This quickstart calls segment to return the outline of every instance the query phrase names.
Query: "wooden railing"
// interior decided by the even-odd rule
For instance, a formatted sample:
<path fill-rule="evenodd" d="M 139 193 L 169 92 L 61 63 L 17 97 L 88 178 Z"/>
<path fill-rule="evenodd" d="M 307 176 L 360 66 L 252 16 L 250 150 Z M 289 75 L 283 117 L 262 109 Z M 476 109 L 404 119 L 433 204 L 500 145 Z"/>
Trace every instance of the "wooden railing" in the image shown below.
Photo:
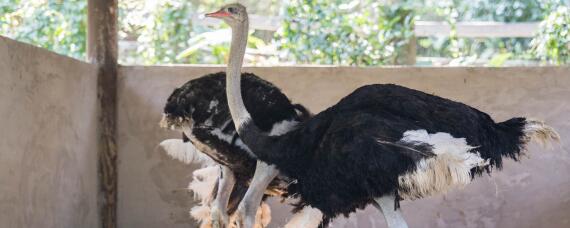
<path fill-rule="evenodd" d="M 535 32 L 538 28 L 539 22 L 513 23 L 491 22 L 460 22 L 456 24 L 457 37 L 484 38 L 511 37 L 533 37 Z M 451 31 L 451 26 L 445 22 L 421 21 L 417 21 L 415 25 L 415 35 L 418 37 L 441 36 L 448 36 Z"/>
<path fill-rule="evenodd" d="M 487 38 L 506 37 L 532 37 L 537 29 L 540 22 L 511 23 L 493 22 L 460 22 L 456 24 L 457 37 Z M 415 26 L 415 33 L 416 37 L 443 36 L 449 36 L 452 27 L 446 22 L 424 21 L 416 21 Z M 258 30 L 276 31 L 281 27 L 282 17 L 269 16 L 250 15 L 250 28 Z M 207 18 L 194 17 L 194 22 L 203 25 L 216 25 L 222 23 L 218 20 Z"/>
<path fill-rule="evenodd" d="M 539 26 L 539 22 L 512 23 L 492 22 L 458 22 L 455 26 L 455 30 L 457 37 L 470 38 L 490 38 L 513 37 L 521 37 L 526 38 L 533 37 Z M 416 21 L 415 26 L 415 37 L 443 37 L 451 35 L 451 26 L 448 22 L 428 21 Z M 276 16 L 272 16 L 250 15 L 250 29 L 269 31 L 276 31 L 281 27 L 283 18 Z M 197 15 L 193 17 L 193 23 L 200 25 L 218 25 L 222 23 L 219 19 L 205 18 Z M 416 42 L 411 42 L 412 44 L 408 49 L 406 64 L 414 65 L 416 61 Z M 136 48 L 136 41 L 120 41 L 121 49 L 131 49 Z"/>

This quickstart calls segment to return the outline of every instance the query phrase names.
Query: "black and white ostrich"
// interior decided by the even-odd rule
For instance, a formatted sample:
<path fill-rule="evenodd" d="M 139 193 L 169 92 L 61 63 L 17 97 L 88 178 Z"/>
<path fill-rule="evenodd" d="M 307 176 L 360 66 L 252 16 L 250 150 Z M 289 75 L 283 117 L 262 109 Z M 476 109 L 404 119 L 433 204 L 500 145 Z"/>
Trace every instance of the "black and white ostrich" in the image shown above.
<path fill-rule="evenodd" d="M 185 143 L 181 144 L 180 140 L 165 140 L 161 144 L 172 156 L 189 164 L 193 159 L 206 160 L 199 154 L 204 153 L 216 163 L 220 164 L 218 172 L 213 172 L 211 166 L 198 170 L 194 173 L 195 179 L 189 186 L 203 201 L 201 207 L 194 208 L 192 213 L 195 218 L 202 220 L 203 224 L 212 224 L 215 228 L 228 224 L 228 215 L 233 213 L 242 199 L 258 202 L 255 206 L 256 212 L 263 194 L 270 195 L 287 196 L 287 186 L 292 181 L 279 177 L 272 181 L 279 174 L 274 167 L 259 161 L 257 165 L 265 173 L 256 173 L 257 178 L 252 181 L 256 165 L 256 160 L 238 136 L 230 115 L 225 92 L 225 72 L 211 74 L 189 81 L 179 88 L 175 89 L 167 100 L 161 122 L 162 127 L 181 131 Z M 280 135 L 295 128 L 298 123 L 308 119 L 311 115 L 303 106 L 292 103 L 275 85 L 247 72 L 243 77 L 243 92 L 245 96 L 245 104 L 256 118 L 256 124 L 262 129 L 273 135 Z M 258 185 L 262 186 L 258 192 L 250 192 L 246 195 L 250 180 L 252 185 Z M 209 201 L 209 193 L 213 194 L 213 203 Z M 212 182 L 212 178 L 219 179 Z M 211 206 L 208 210 L 208 202 Z"/>
<path fill-rule="evenodd" d="M 223 19 L 233 29 L 229 63 L 227 69 L 227 95 L 231 114 L 241 139 L 259 160 L 275 165 L 281 173 L 297 180 L 294 191 L 299 193 L 299 207 L 312 206 L 322 211 L 327 220 L 341 214 L 347 215 L 371 203 L 381 210 L 389 227 L 408 227 L 398 209 L 398 201 L 405 199 L 416 199 L 447 191 L 452 187 L 467 185 L 472 179 L 473 175 L 491 171 L 492 167 L 501 168 L 503 156 L 517 160 L 529 141 L 534 140 L 544 143 L 558 140 L 559 136 L 552 128 L 539 121 L 522 118 L 514 118 L 497 124 L 487 114 L 464 104 L 396 85 L 370 85 L 361 87 L 342 99 L 338 103 L 297 126 L 294 130 L 279 136 L 272 136 L 259 126 L 256 117 L 251 115 L 241 96 L 241 68 L 247 40 L 248 20 L 246 8 L 239 4 L 231 4 L 205 16 Z M 237 218 L 247 227 L 251 227 L 251 211 L 245 211 L 245 218 Z"/>

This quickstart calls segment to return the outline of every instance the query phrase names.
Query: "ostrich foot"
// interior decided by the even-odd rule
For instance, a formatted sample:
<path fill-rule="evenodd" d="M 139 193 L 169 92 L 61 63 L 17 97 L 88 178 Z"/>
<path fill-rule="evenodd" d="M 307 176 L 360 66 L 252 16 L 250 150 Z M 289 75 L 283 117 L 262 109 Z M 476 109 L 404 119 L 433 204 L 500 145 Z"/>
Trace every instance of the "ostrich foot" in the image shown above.
<path fill-rule="evenodd" d="M 213 206 L 210 213 L 211 216 L 212 228 L 222 228 L 227 227 L 225 226 L 229 224 L 229 219 L 226 213 L 222 212 L 219 208 L 220 207 Z"/>

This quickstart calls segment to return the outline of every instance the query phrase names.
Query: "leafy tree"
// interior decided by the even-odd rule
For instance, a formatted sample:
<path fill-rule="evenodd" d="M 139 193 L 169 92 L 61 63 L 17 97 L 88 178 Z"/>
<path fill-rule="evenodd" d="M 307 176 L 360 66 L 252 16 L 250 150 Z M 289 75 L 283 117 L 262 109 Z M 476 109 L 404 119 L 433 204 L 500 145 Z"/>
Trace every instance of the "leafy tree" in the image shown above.
<path fill-rule="evenodd" d="M 541 23 L 539 31 L 536 36 L 532 41 L 532 50 L 533 54 L 542 60 L 551 63 L 559 65 L 567 63 L 570 63 L 570 8 L 566 7 L 560 7 L 555 11 L 553 12 Z"/>
<path fill-rule="evenodd" d="M 283 27 L 278 36 L 278 48 L 286 53 L 285 57 L 300 63 L 355 65 L 378 65 L 398 63 L 398 58 L 414 33 L 412 31 L 414 19 L 412 10 L 400 5 L 392 6 L 382 5 L 374 0 L 345 2 L 340 0 L 293 0 L 287 7 Z"/>
<path fill-rule="evenodd" d="M 85 58 L 86 46 L 86 6 L 87 4 L 85 0 L 68 0 L 64 1 L 46 0 L 19 1 L 9 0 L 0 0 L 0 34 L 25 42 L 40 46 L 54 51 L 60 54 L 66 55 L 81 59 Z"/>
<path fill-rule="evenodd" d="M 433 0 L 411 1 L 390 5 L 372 0 L 353 1 L 331 0 L 291 0 L 289 5 L 281 7 L 281 1 L 273 0 L 269 1 L 243 0 L 251 14 L 274 15 L 282 8 L 285 18 L 283 29 L 277 35 L 274 43 L 279 50 L 280 61 L 291 61 L 301 63 L 359 65 L 402 64 L 406 53 L 406 48 L 411 39 L 414 19 L 448 21 L 453 27 L 459 21 L 491 21 L 516 22 L 539 21 L 562 5 L 564 0 Z M 220 0 L 166 0 L 162 1 L 120 0 L 119 7 L 121 47 L 128 44 L 136 48 L 124 49 L 120 56 L 121 63 L 161 64 L 166 63 L 225 63 L 228 51 L 228 41 L 215 40 L 220 37 L 208 27 L 192 22 L 192 14 L 214 10 L 227 1 Z M 49 49 L 61 54 L 84 59 L 86 50 L 86 0 L 0 0 L 0 34 Z M 565 16 L 556 16 L 556 18 L 543 23 L 541 31 L 533 43 L 533 51 L 529 53 L 530 39 L 517 38 L 483 39 L 459 38 L 452 33 L 450 37 L 418 39 L 418 55 L 451 57 L 469 63 L 466 59 L 491 59 L 492 65 L 499 65 L 509 58 L 541 59 L 550 63 L 567 63 L 567 35 L 567 24 L 557 23 Z M 256 31 L 250 39 L 249 48 L 265 48 L 265 43 L 255 37 L 261 31 Z"/>
<path fill-rule="evenodd" d="M 469 1 L 453 0 L 436 1 L 432 0 L 424 0 L 420 5 L 426 6 L 418 15 L 419 19 L 436 20 L 445 20 L 454 28 L 456 23 L 462 21 L 491 21 L 512 23 L 517 22 L 527 22 L 540 21 L 550 12 L 554 10 L 559 6 L 564 4 L 564 0 L 473 0 Z M 530 59 L 534 57 L 528 53 L 531 39 L 527 38 L 457 38 L 453 30 L 450 37 L 435 37 L 423 38 L 418 40 L 419 47 L 418 51 L 419 55 L 428 56 L 451 56 L 456 59 L 469 65 L 471 60 L 480 59 L 489 59 L 492 65 L 496 62 L 503 62 L 509 58 Z"/>
<path fill-rule="evenodd" d="M 123 50 L 120 54 L 121 63 L 153 64 L 176 63 L 224 63 L 229 44 L 225 43 L 208 46 L 182 58 L 176 58 L 181 52 L 194 44 L 189 43 L 190 39 L 212 29 L 192 23 L 192 16 L 200 12 L 208 12 L 218 8 L 226 2 L 222 0 L 172 0 L 156 1 L 134 0 L 120 0 L 119 5 L 119 27 L 120 45 L 135 44 L 136 48 Z M 30 43 L 66 55 L 81 59 L 85 58 L 86 44 L 87 0 L 0 0 L 0 34 L 24 42 Z M 250 0 L 245 2 L 252 7 L 247 9 L 253 13 L 269 15 L 274 15 L 279 8 L 278 0 L 265 1 L 261 3 Z"/>
<path fill-rule="evenodd" d="M 121 62 L 126 63 L 163 64 L 168 63 L 201 63 L 218 64 L 225 63 L 229 50 L 229 40 L 223 40 L 216 31 L 227 26 L 221 24 L 217 28 L 207 27 L 195 22 L 201 13 L 208 12 L 219 9 L 227 1 L 219 0 L 168 0 L 152 2 L 141 0 L 121 0 L 120 8 L 121 38 L 127 41 L 136 41 L 137 48 L 122 53 Z M 249 13 L 267 15 L 274 15 L 280 6 L 279 1 L 275 0 L 259 2 L 252 0 L 240 1 L 247 5 Z M 259 43 L 253 37 L 250 43 Z"/>
<path fill-rule="evenodd" d="M 193 28 L 191 15 L 194 7 L 189 1 L 176 1 L 168 0 L 157 2 L 152 11 L 148 12 L 147 18 L 143 22 L 142 28 L 138 37 L 139 45 L 137 52 L 142 58 L 144 64 L 173 63 L 181 63 L 175 57 L 177 53 L 184 49 L 187 45 L 186 41 L 190 39 Z"/>

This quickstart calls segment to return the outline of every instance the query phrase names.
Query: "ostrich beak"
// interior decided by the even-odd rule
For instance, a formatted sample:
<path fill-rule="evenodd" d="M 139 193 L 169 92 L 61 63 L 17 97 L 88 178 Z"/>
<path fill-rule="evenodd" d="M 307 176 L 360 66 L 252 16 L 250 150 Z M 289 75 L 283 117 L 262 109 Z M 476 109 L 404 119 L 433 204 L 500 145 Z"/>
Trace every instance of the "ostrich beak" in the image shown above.
<path fill-rule="evenodd" d="M 225 17 L 229 17 L 231 14 L 221 9 L 221 10 L 211 13 L 209 13 L 205 14 L 206 17 L 221 18 Z"/>

